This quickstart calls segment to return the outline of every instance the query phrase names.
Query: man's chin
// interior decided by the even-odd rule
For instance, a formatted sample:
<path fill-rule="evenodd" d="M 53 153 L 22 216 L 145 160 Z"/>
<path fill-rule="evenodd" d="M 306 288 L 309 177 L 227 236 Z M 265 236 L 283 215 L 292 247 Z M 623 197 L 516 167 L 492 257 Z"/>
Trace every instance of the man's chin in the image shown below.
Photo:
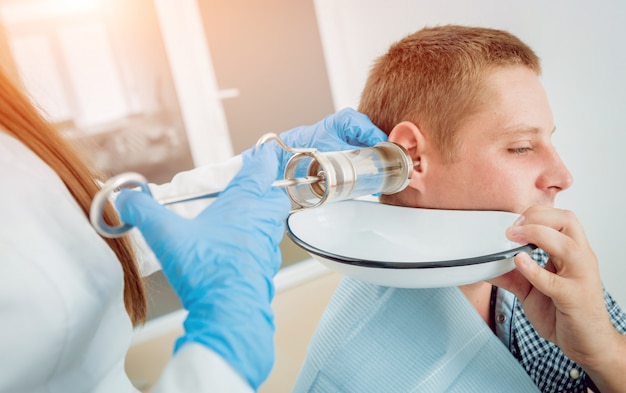
<path fill-rule="evenodd" d="M 552 201 L 538 201 L 534 203 L 528 205 L 521 209 L 521 211 L 511 211 L 515 213 L 521 214 L 529 208 L 535 206 L 547 207 L 552 208 L 554 207 L 554 200 L 550 200 Z"/>

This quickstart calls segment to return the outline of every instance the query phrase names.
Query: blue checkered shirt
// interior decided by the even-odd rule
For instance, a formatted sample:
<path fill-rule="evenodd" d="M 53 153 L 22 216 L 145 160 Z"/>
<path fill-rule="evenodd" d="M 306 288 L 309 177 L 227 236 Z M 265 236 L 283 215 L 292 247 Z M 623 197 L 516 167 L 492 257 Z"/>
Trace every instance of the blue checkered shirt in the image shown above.
<path fill-rule="evenodd" d="M 587 393 L 587 387 L 595 391 L 595 387 L 582 368 L 565 356 L 557 346 L 540 337 L 525 315 L 519 302 L 511 293 L 499 288 L 493 288 L 491 305 L 492 315 L 496 334 L 520 363 L 542 392 L 558 392 Z M 605 290 L 604 294 L 606 306 L 613 324 L 622 334 L 626 334 L 626 315 Z M 545 251 L 538 249 L 531 254 L 535 261 L 543 267 L 547 263 L 549 256 Z"/>

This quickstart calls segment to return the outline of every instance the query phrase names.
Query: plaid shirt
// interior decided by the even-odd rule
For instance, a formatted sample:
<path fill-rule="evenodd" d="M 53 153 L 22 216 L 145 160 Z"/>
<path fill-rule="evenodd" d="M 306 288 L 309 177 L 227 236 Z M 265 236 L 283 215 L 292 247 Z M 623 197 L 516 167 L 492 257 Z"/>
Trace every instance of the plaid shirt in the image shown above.
<path fill-rule="evenodd" d="M 512 294 L 502 289 L 494 287 L 491 304 L 491 314 L 495 328 L 495 333 L 520 363 L 542 392 L 559 392 L 586 393 L 588 388 L 597 391 L 595 387 L 582 368 L 565 356 L 557 346 L 539 336 L 525 315 L 520 304 Z M 605 290 L 604 294 L 606 306 L 613 324 L 622 334 L 626 334 L 626 315 L 620 308 L 609 294 Z M 542 266 L 547 263 L 549 256 L 545 251 L 538 249 L 531 255 L 536 262 Z"/>

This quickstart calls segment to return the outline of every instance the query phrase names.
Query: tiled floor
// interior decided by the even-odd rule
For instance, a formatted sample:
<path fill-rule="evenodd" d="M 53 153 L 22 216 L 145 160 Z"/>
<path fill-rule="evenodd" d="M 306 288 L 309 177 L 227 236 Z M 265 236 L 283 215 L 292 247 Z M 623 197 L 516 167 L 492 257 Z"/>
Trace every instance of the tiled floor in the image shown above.
<path fill-rule="evenodd" d="M 298 282 L 282 286 L 277 283 L 277 292 L 273 305 L 276 315 L 276 361 L 273 371 L 264 385 L 259 389 L 259 393 L 286 393 L 291 391 L 306 352 L 307 345 L 314 331 L 318 321 L 324 309 L 341 278 L 339 274 L 320 269 L 316 264 L 317 273 L 312 274 L 312 278 L 300 278 Z M 150 334 L 139 338 L 131 348 L 126 358 L 126 369 L 129 376 L 140 390 L 147 392 L 157 379 L 170 356 L 174 340 L 183 332 L 175 320 L 173 329 L 171 321 L 166 323 L 169 327 L 150 326 Z M 173 312 L 172 319 L 183 320 L 179 312 Z"/>

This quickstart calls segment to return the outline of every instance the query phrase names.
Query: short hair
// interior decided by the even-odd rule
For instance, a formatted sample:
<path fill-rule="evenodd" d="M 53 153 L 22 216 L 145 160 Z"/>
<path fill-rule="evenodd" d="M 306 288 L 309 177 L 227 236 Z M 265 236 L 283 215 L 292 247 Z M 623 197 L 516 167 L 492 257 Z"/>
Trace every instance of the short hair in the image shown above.
<path fill-rule="evenodd" d="M 389 134 L 395 125 L 403 121 L 412 121 L 437 146 L 445 159 L 453 160 L 456 141 L 455 132 L 464 119 L 479 109 L 479 100 L 484 87 L 482 82 L 488 73 L 499 67 L 522 65 L 541 75 L 540 60 L 531 48 L 515 36 L 505 31 L 487 28 L 452 25 L 425 28 L 407 36 L 392 45 L 387 52 L 376 60 L 371 70 L 360 99 L 359 111 L 367 115 L 380 129 Z"/>

